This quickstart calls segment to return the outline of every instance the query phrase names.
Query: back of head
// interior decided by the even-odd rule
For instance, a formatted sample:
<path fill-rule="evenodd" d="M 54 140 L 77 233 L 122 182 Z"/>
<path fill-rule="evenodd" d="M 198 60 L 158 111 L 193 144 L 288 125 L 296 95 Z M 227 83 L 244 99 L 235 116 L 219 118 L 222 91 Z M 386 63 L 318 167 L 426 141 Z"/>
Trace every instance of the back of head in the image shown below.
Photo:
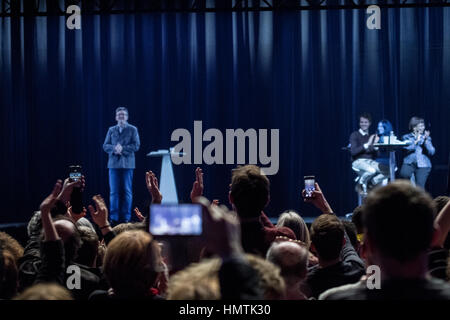
<path fill-rule="evenodd" d="M 281 275 L 285 278 L 292 277 L 301 279 L 305 277 L 307 272 L 308 250 L 304 247 L 296 243 L 288 241 L 284 241 L 279 243 L 273 242 L 267 253 L 267 260 L 271 262 L 279 267 L 281 271 Z"/>
<path fill-rule="evenodd" d="M 308 228 L 304 220 L 298 213 L 293 210 L 289 210 L 282 213 L 278 219 L 277 226 L 280 227 L 287 227 L 291 229 L 294 233 L 296 237 L 296 239 L 301 241 L 305 243 L 309 248 L 310 242 L 310 237 Z"/>
<path fill-rule="evenodd" d="M 0 246 L 3 250 L 7 250 L 13 256 L 16 263 L 18 263 L 18 260 L 23 256 L 24 250 L 24 249 L 17 240 L 12 237 L 8 234 L 4 232 L 0 232 Z"/>
<path fill-rule="evenodd" d="M 161 269 L 161 255 L 159 246 L 150 234 L 143 231 L 125 231 L 113 239 L 108 245 L 103 266 L 105 275 L 110 285 L 118 296 L 144 296 L 149 294 L 150 289 L 155 283 L 157 277 Z"/>
<path fill-rule="evenodd" d="M 369 194 L 363 207 L 363 220 L 366 231 L 366 235 L 370 241 L 379 251 L 381 255 L 403 262 L 412 260 L 428 249 L 431 243 L 433 232 L 433 219 L 435 209 L 431 197 L 421 189 L 413 186 L 406 180 L 396 180 L 388 185 L 374 190 Z"/>
<path fill-rule="evenodd" d="M 320 259 L 327 261 L 333 260 L 338 258 L 342 249 L 344 236 L 344 228 L 343 224 L 335 215 L 329 214 L 323 214 L 314 220 L 311 226 L 311 241 L 315 248 Z"/>
<path fill-rule="evenodd" d="M 260 168 L 254 165 L 247 165 L 236 168 L 232 171 L 231 192 L 230 194 L 233 200 L 233 202 L 238 214 L 241 218 L 256 217 L 260 215 L 262 211 L 268 202 L 270 189 L 270 183 L 267 177 L 261 172 Z"/>
<path fill-rule="evenodd" d="M 358 235 L 359 234 L 363 233 L 363 228 L 364 230 L 363 223 L 363 218 L 362 220 L 363 211 L 362 206 L 358 206 L 353 210 L 352 217 L 352 222 L 355 226 L 357 230 Z"/>
<path fill-rule="evenodd" d="M 69 263 L 75 260 L 78 250 L 81 245 L 81 240 L 79 231 L 77 225 L 69 218 L 65 216 L 56 216 L 54 219 L 55 228 L 58 234 L 61 238 L 63 240 L 64 244 L 66 263 Z"/>
<path fill-rule="evenodd" d="M 434 197 L 433 201 L 435 205 L 436 209 L 436 215 L 441 211 L 450 200 L 450 197 L 446 196 L 439 196 L 435 198 Z M 450 251 L 450 233 L 449 233 L 446 238 L 444 244 L 444 248 L 449 249 Z"/>
<path fill-rule="evenodd" d="M 450 200 L 450 197 L 446 196 L 439 196 L 433 199 L 433 203 L 435 204 L 436 210 L 436 214 L 440 212 Z"/>
<path fill-rule="evenodd" d="M 179 271 L 170 277 L 167 293 L 167 300 L 221 300 L 221 295 L 218 274 L 220 267 L 222 261 L 218 258 L 213 258 L 211 259 L 205 259 L 198 263 L 193 263 L 184 269 Z"/>
<path fill-rule="evenodd" d="M 41 283 L 28 288 L 22 293 L 13 300 L 73 300 L 73 298 L 68 290 L 60 285 L 55 283 Z"/>
<path fill-rule="evenodd" d="M 0 299 L 10 299 L 16 294 L 18 285 L 18 270 L 14 256 L 7 250 L 2 250 L 0 247 Z"/>
<path fill-rule="evenodd" d="M 183 270 L 179 271 L 170 278 L 167 294 L 167 300 L 204 300 L 221 299 L 220 284 L 218 275 L 221 265 L 221 258 L 212 258 L 203 260 L 201 262 L 192 264 Z M 283 278 L 281 277 L 279 268 L 270 262 L 252 254 L 246 254 L 245 256 L 249 263 L 259 276 L 259 284 L 264 294 L 264 298 L 268 300 L 278 299 L 282 299 L 284 295 L 285 285 Z"/>
<path fill-rule="evenodd" d="M 122 233 L 123 232 L 128 231 L 139 230 L 146 231 L 145 224 L 144 224 L 140 222 L 132 223 L 133 222 L 130 222 L 126 223 L 121 223 L 113 227 L 113 230 L 116 235 L 116 236 Z"/>
<path fill-rule="evenodd" d="M 255 269 L 259 276 L 260 281 L 259 283 L 264 295 L 264 300 L 280 300 L 284 298 L 285 290 L 285 283 L 280 273 L 280 269 L 275 265 L 271 262 L 264 259 L 258 256 L 250 254 L 246 254 L 246 257 L 250 265 Z"/>
<path fill-rule="evenodd" d="M 93 266 L 97 256 L 99 244 L 99 240 L 97 235 L 94 230 L 89 227 L 83 226 L 79 226 L 78 229 L 80 234 L 81 242 L 81 246 L 78 250 L 77 258 L 76 258 L 75 262 L 87 266 Z"/>

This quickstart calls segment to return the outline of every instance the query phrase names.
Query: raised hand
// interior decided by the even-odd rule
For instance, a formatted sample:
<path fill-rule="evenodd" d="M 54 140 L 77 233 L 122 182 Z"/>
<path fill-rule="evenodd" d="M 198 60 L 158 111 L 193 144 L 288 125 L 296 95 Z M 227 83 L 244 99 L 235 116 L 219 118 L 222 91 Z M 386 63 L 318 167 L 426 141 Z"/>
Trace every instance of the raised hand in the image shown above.
<path fill-rule="evenodd" d="M 50 211 L 55 204 L 58 199 L 58 195 L 59 195 L 62 189 L 62 182 L 61 180 L 57 180 L 50 195 L 46 197 L 40 205 L 41 216 L 50 214 Z"/>
<path fill-rule="evenodd" d="M 140 222 L 144 221 L 145 218 L 138 208 L 136 207 L 134 210 L 134 212 L 136 216 Z"/>
<path fill-rule="evenodd" d="M 200 195 L 195 202 L 201 204 L 203 208 L 203 214 L 204 228 L 203 239 L 207 247 L 208 251 L 213 252 L 221 256 L 223 259 L 232 256 L 238 256 L 243 254 L 241 239 L 240 225 L 239 220 L 235 212 L 231 211 L 230 212 L 226 206 L 211 205 L 208 199 Z"/>
<path fill-rule="evenodd" d="M 44 237 L 45 241 L 54 241 L 59 239 L 57 232 L 52 220 L 50 212 L 53 207 L 58 199 L 58 195 L 60 194 L 62 187 L 62 180 L 57 180 L 50 195 L 46 197 L 43 201 L 40 206 L 41 215 L 41 219 L 44 231 Z"/>
<path fill-rule="evenodd" d="M 109 226 L 108 219 L 108 210 L 104 200 L 101 196 L 102 195 L 96 195 L 91 199 L 93 200 L 95 204 L 96 209 L 91 205 L 88 206 L 93 222 L 101 229 L 107 226 Z"/>
<path fill-rule="evenodd" d="M 79 181 L 71 181 L 70 178 L 65 178 L 63 186 L 62 184 L 62 189 L 59 194 L 57 198 L 59 200 L 65 203 L 70 200 L 70 197 L 72 193 L 74 187 L 79 187 L 83 190 L 85 186 L 85 179 L 84 174 Z"/>
<path fill-rule="evenodd" d="M 304 202 L 311 203 L 316 207 L 323 213 L 333 213 L 333 211 L 327 201 L 318 183 L 316 181 L 315 185 L 315 189 L 312 193 L 311 197 L 307 197 L 306 194 L 306 190 L 302 190 L 302 196 L 304 200 Z"/>
<path fill-rule="evenodd" d="M 155 175 L 152 171 L 148 171 L 147 173 L 146 171 L 146 185 L 149 192 L 152 198 L 152 203 L 156 204 L 160 204 L 162 200 L 162 195 L 159 189 L 158 182 L 158 180 Z"/>
<path fill-rule="evenodd" d="M 430 135 L 430 131 L 426 130 L 424 134 L 424 139 L 427 139 Z"/>
<path fill-rule="evenodd" d="M 203 194 L 204 185 L 203 184 L 203 173 L 201 168 L 199 167 L 197 167 L 195 171 L 196 179 L 193 184 L 193 185 L 190 196 L 191 197 L 191 201 L 194 202 L 196 198 L 202 196 Z"/>

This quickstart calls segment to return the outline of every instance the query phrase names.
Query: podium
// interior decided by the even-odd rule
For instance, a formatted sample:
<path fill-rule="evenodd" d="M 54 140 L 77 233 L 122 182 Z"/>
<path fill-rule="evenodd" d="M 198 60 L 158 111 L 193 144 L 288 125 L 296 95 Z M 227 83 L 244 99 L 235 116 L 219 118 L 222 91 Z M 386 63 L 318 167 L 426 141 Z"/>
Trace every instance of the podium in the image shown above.
<path fill-rule="evenodd" d="M 394 141 L 390 143 L 377 143 L 373 144 L 374 147 L 378 147 L 389 152 L 389 181 L 394 181 L 395 179 L 395 169 L 396 165 L 395 160 L 395 152 L 397 149 L 404 148 L 404 147 L 409 145 L 409 143 L 407 142 L 401 141 L 394 139 Z"/>
<path fill-rule="evenodd" d="M 168 150 L 164 149 L 159 150 L 150 152 L 146 156 L 153 157 L 162 157 L 161 169 L 161 173 L 159 181 L 159 185 L 160 191 L 163 196 L 162 203 L 165 204 L 178 204 L 178 199 L 173 168 L 172 164 L 171 155 L 173 154 L 172 149 Z M 180 155 L 180 152 L 175 154 Z"/>

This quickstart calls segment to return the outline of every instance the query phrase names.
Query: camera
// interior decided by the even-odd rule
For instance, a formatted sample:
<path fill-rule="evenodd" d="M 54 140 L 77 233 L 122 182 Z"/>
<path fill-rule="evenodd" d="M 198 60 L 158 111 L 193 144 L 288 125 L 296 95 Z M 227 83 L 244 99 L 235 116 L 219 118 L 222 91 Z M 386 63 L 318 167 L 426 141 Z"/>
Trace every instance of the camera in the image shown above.
<path fill-rule="evenodd" d="M 200 205 L 196 204 L 177 204 L 157 205 L 155 204 L 150 206 L 150 217 L 149 230 L 152 235 L 159 236 L 198 236 L 202 234 L 202 209 Z"/>
<path fill-rule="evenodd" d="M 70 203 L 72 207 L 72 212 L 78 214 L 82 213 L 83 208 L 82 199 L 82 192 L 81 187 L 74 187 L 70 198 Z M 79 165 L 71 165 L 69 168 L 69 178 L 71 182 L 80 181 L 82 176 L 82 167 Z"/>
<path fill-rule="evenodd" d="M 315 190 L 315 176 L 311 176 L 304 176 L 305 192 L 306 193 L 305 197 L 312 197 L 312 195 Z"/>

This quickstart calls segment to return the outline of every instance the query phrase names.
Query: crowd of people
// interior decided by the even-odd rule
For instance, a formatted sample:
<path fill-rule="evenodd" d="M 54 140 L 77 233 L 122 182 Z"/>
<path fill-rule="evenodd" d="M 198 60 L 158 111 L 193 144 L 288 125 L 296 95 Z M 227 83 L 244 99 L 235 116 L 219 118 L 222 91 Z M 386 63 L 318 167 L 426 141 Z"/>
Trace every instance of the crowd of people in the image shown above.
<path fill-rule="evenodd" d="M 299 213 L 294 210 L 287 210 L 280 215 L 275 226 L 264 212 L 270 200 L 270 181 L 256 165 L 245 165 L 232 170 L 229 197 L 230 208 L 204 197 L 203 172 L 198 167 L 191 195 L 191 201 L 202 206 L 203 234 L 197 238 L 200 242 L 198 256 L 177 271 L 168 267 L 166 252 L 159 239 L 148 232 L 149 218 L 138 209 L 134 211 L 140 221 L 111 226 L 108 207 L 101 195 L 92 196 L 92 204 L 79 215 L 71 211 L 70 196 L 74 187 L 85 188 L 85 179 L 58 181 L 28 222 L 28 238 L 25 249 L 10 235 L 0 231 L 0 299 L 33 300 L 114 300 L 121 299 L 180 300 L 226 300 L 230 299 L 251 300 L 259 299 L 274 300 L 377 300 L 381 299 L 450 300 L 449 236 L 450 224 L 450 198 L 443 196 L 433 199 L 422 189 L 405 180 L 398 180 L 370 191 L 362 206 L 355 208 L 351 222 L 340 219 L 327 200 L 318 183 L 310 197 L 304 192 L 298 196 L 322 211 L 309 228 Z M 146 173 L 146 184 L 153 204 L 161 203 L 162 197 L 155 174 L 150 171 Z"/>

